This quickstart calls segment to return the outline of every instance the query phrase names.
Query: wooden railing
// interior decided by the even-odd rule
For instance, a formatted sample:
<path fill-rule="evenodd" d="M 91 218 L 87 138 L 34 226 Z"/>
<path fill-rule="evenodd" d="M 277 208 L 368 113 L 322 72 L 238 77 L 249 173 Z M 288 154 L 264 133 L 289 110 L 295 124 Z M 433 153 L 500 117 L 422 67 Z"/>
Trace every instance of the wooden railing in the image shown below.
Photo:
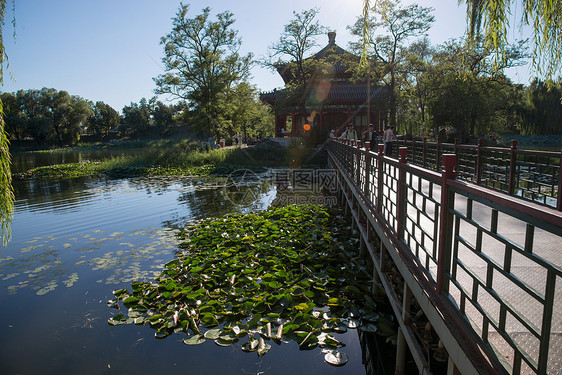
<path fill-rule="evenodd" d="M 562 151 L 555 152 L 551 151 L 526 150 L 517 148 L 517 141 L 512 141 L 511 148 L 501 147 L 484 146 L 483 141 L 479 140 L 477 145 L 460 144 L 457 139 L 454 143 L 428 142 L 425 138 L 423 141 L 417 140 L 401 140 L 397 142 L 399 146 L 408 147 L 409 163 L 436 171 L 441 169 L 442 158 L 444 154 L 457 154 L 456 164 L 457 178 L 498 190 L 513 196 L 519 196 L 525 199 L 562 210 L 562 199 L 558 192 L 562 190 Z M 395 147 L 394 156 L 398 157 L 398 147 Z"/>
<path fill-rule="evenodd" d="M 414 297 L 449 354 L 449 369 L 459 368 L 464 373 L 481 373 L 544 374 L 557 372 L 562 362 L 562 259 L 560 255 L 562 240 L 562 212 L 518 197 L 500 193 L 496 190 L 458 179 L 467 170 L 458 160 L 459 153 L 444 154 L 435 164 L 444 171 L 436 172 L 412 164 L 416 150 L 401 146 L 398 159 L 384 156 L 380 144 L 378 153 L 333 139 L 328 146 L 331 164 L 338 173 L 342 197 L 361 234 L 361 247 L 366 249 L 373 264 L 375 278 L 385 289 L 400 325 L 398 356 L 402 357 L 407 344 L 421 372 L 428 373 L 432 359 L 422 350 L 410 310 L 410 296 Z M 395 272 L 400 274 L 403 290 L 397 292 Z"/>

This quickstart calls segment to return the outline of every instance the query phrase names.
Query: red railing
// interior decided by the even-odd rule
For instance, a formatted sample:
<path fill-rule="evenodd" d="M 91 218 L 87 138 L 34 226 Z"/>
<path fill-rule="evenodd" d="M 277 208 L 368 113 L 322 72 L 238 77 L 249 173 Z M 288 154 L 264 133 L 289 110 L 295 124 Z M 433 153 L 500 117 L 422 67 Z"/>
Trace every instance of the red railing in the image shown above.
<path fill-rule="evenodd" d="M 340 181 L 350 208 L 358 212 L 356 220 L 374 264 L 384 280 L 384 260 L 391 258 L 406 284 L 404 293 L 411 291 L 437 331 L 455 365 L 470 360 L 476 371 L 484 373 L 495 370 L 485 365 L 495 362 L 501 367 L 498 371 L 516 374 L 531 373 L 542 374 L 555 372 L 562 361 L 562 262 L 559 253 L 562 242 L 562 212 L 507 194 L 498 194 L 497 190 L 459 179 L 463 172 L 458 160 L 459 152 L 444 155 L 437 165 L 444 169 L 440 173 L 411 164 L 415 151 L 401 146 L 398 159 L 384 156 L 380 145 L 377 153 L 337 140 L 331 140 L 329 144 L 330 161 L 340 175 Z M 399 311 L 402 331 L 408 328 L 407 312 Z M 509 179 L 514 179 L 514 166 L 509 168 Z M 475 149 L 476 155 L 484 151 L 483 146 Z M 393 293 L 391 286 L 385 288 L 389 294 Z M 515 146 L 509 151 L 515 155 Z M 372 233 L 378 233 L 375 241 Z"/>
<path fill-rule="evenodd" d="M 477 145 L 459 144 L 458 139 L 453 143 L 430 142 L 426 138 L 422 141 L 416 140 L 399 140 L 397 144 L 408 148 L 409 162 L 436 171 L 440 171 L 443 154 L 451 153 L 457 155 L 456 164 L 457 178 L 499 190 L 513 196 L 519 196 L 525 199 L 562 210 L 562 200 L 557 192 L 562 191 L 562 152 L 529 150 L 519 149 L 516 141 L 512 141 L 511 147 L 484 146 L 483 141 L 479 140 Z M 393 156 L 397 157 L 397 150 Z"/>

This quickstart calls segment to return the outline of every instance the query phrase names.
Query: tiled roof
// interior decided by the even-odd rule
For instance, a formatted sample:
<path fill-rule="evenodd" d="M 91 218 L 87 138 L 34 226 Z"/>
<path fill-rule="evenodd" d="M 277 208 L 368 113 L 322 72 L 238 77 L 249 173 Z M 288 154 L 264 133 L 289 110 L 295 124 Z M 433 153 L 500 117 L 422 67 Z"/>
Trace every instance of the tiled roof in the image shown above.
<path fill-rule="evenodd" d="M 366 87 L 366 83 L 361 83 L 355 84 L 347 82 L 343 83 L 337 82 L 322 81 L 313 87 L 306 96 L 307 99 L 327 104 L 344 103 L 361 103 L 365 101 L 367 97 Z M 275 103 L 279 99 L 286 95 L 287 90 L 283 89 L 260 94 L 260 99 L 271 104 Z M 383 87 L 375 86 L 371 86 L 371 99 L 377 99 L 386 95 L 387 89 Z"/>
<path fill-rule="evenodd" d="M 335 44 L 336 33 L 332 32 L 328 33 L 329 43 L 320 51 L 305 60 L 323 60 L 331 62 L 333 69 L 330 74 L 334 74 L 339 77 L 345 77 L 349 78 L 351 74 L 348 66 L 341 62 L 342 58 L 346 60 L 351 60 L 356 59 L 358 62 L 359 57 L 347 51 Z M 290 64 L 281 64 L 276 67 L 278 72 L 283 79 L 285 83 L 288 83 L 294 79 L 290 68 Z"/>

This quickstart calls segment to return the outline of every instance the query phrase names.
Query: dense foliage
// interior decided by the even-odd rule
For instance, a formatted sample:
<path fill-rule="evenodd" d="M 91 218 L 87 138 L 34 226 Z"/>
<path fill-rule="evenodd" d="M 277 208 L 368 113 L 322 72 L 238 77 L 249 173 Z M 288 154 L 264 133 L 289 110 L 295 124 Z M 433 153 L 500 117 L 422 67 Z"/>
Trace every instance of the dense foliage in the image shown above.
<path fill-rule="evenodd" d="M 350 30 L 361 39 L 350 46 L 364 57 L 364 64 L 353 66 L 360 79 L 365 76 L 365 58 L 369 63 L 372 84 L 388 86 L 391 90 L 389 119 L 392 123 L 395 112 L 398 133 L 416 136 L 429 136 L 451 130 L 450 134 L 460 138 L 487 136 L 492 133 L 562 134 L 562 121 L 559 116 L 561 101 L 560 82 L 534 80 L 528 87 L 512 82 L 505 74 L 506 69 L 524 65 L 528 56 L 525 40 L 503 46 L 501 52 L 482 38 L 475 36 L 469 39 L 451 40 L 437 46 L 431 46 L 428 40 L 414 37 L 424 35 L 432 20 L 431 9 L 414 6 L 401 7 L 399 0 L 380 0 L 376 1 L 365 1 L 365 11 Z M 388 33 L 384 34 L 377 33 L 381 28 Z"/>
<path fill-rule="evenodd" d="M 318 206 L 287 206 L 250 214 L 236 214 L 217 219 L 207 219 L 185 230 L 181 236 L 184 240 L 176 258 L 166 264 L 160 276 L 153 282 L 133 282 L 130 289 L 121 289 L 114 291 L 116 299 L 108 302 L 110 306 L 118 308 L 123 304 L 127 310 L 109 319 L 110 325 L 127 324 L 147 325 L 156 330 L 155 338 L 163 338 L 175 333 L 181 335 L 185 344 L 194 345 L 213 339 L 218 345 L 227 346 L 242 340 L 241 349 L 263 355 L 271 348 L 270 342 L 296 341 L 301 349 L 311 349 L 318 346 L 329 349 L 329 358 L 346 358 L 342 353 L 332 351 L 346 345 L 339 341 L 335 333 L 345 332 L 349 328 L 357 328 L 390 337 L 395 335 L 393 320 L 380 310 L 387 310 L 374 300 L 370 273 L 362 261 L 350 262 L 358 250 L 358 238 L 354 236 L 348 224 L 338 211 Z M 346 361 L 335 361 L 340 365 Z"/>
<path fill-rule="evenodd" d="M 149 137 L 153 138 L 189 134 L 207 137 L 209 132 L 195 126 L 197 114 L 188 108 L 184 102 L 167 105 L 154 97 L 149 100 L 143 98 L 137 103 L 131 103 L 122 109 L 123 116 L 109 105 L 101 101 L 93 102 L 70 94 L 65 91 L 44 88 L 40 90 L 20 90 L 15 93 L 2 93 L 0 97 L 4 105 L 4 117 L 9 138 L 14 141 L 32 141 L 40 145 L 51 146 L 74 145 L 85 138 L 89 140 L 104 140 L 129 137 Z M 252 137 L 265 137 L 273 133 L 273 120 L 270 111 L 258 101 L 256 89 L 242 82 L 234 89 L 228 102 L 223 105 L 228 116 L 222 119 L 219 135 L 228 139 L 238 132 Z"/>

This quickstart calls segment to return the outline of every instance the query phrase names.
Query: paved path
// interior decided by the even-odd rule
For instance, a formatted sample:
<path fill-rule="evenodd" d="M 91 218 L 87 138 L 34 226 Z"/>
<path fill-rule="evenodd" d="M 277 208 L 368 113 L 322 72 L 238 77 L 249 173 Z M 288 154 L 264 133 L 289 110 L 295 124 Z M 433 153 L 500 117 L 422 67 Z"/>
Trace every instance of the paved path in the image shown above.
<path fill-rule="evenodd" d="M 504 304 L 510 307 L 540 332 L 542 324 L 543 305 L 521 287 L 525 285 L 541 297 L 545 297 L 547 270 L 541 263 L 525 256 L 525 248 L 528 253 L 532 242 L 532 253 L 562 270 L 562 242 L 560 237 L 536 227 L 533 237 L 527 237 L 527 223 L 500 212 L 497 217 L 497 231 L 490 231 L 493 224 L 491 207 L 473 201 L 472 208 L 472 220 L 458 220 L 454 225 L 462 240 L 458 242 L 458 259 L 471 271 L 472 275 L 457 266 L 457 279 L 467 295 L 466 312 L 475 331 L 482 337 L 484 324 L 484 315 L 470 304 L 469 299 L 476 300 L 489 319 L 500 322 L 501 304 L 481 285 L 476 285 L 478 279 L 483 284 L 488 283 Z M 562 374 L 562 280 L 556 276 L 556 283 L 549 353 L 548 374 Z M 537 362 L 540 344 L 538 338 L 508 312 L 505 322 L 505 330 L 520 348 L 528 353 Z M 410 189 L 409 194 L 408 216 L 422 224 L 416 229 L 412 229 L 412 219 L 407 226 L 407 231 L 419 240 L 421 227 L 429 234 L 434 234 L 434 224 L 429 218 L 417 219 L 418 211 L 426 213 L 430 218 L 434 216 L 436 207 L 427 200 L 424 208 L 422 204 L 421 194 L 417 192 L 416 208 L 412 205 L 414 194 Z M 513 364 L 513 350 L 496 330 L 489 326 L 488 340 L 508 363 Z M 456 194 L 455 209 L 463 216 L 467 214 L 468 208 L 467 198 Z M 450 292 L 457 305 L 461 305 L 461 291 L 451 287 Z M 433 245 L 433 238 L 426 238 L 424 244 L 429 254 Z M 521 374 L 535 373 L 523 363 Z M 429 189 L 429 184 L 422 184 L 421 190 L 427 196 Z M 511 260 L 506 255 L 509 249 L 520 249 L 521 253 L 513 250 Z M 427 257 L 426 253 L 421 252 L 420 259 L 424 263 Z M 435 276 L 436 266 L 434 262 L 429 268 Z M 501 271 L 508 273 L 507 278 Z M 439 202 L 439 196 L 435 200 Z"/>

